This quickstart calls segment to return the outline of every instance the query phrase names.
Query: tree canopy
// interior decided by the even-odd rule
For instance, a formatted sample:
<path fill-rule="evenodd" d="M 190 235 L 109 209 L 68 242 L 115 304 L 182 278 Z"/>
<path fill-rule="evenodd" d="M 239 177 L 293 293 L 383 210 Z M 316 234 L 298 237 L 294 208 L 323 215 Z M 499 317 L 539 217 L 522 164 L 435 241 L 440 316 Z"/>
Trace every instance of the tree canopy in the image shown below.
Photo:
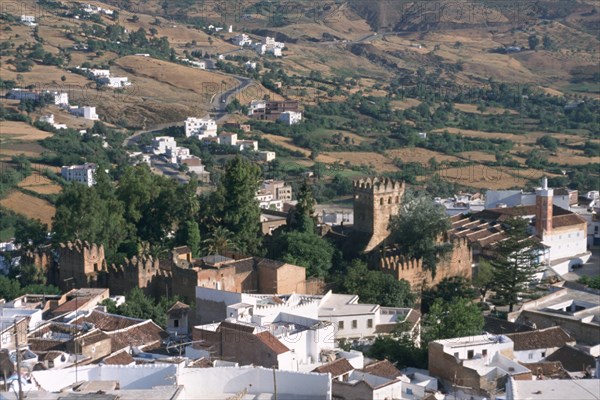
<path fill-rule="evenodd" d="M 422 259 L 424 267 L 429 268 L 435 274 L 436 266 L 440 259 L 446 255 L 451 249 L 451 244 L 439 240 L 445 236 L 451 226 L 443 207 L 435 203 L 428 196 L 422 195 L 417 196 L 408 190 L 404 195 L 403 202 L 399 215 L 393 217 L 390 226 L 391 231 L 390 240 L 397 244 L 403 254 L 410 258 Z"/>
<path fill-rule="evenodd" d="M 449 302 L 442 299 L 437 299 L 430 308 L 429 312 L 425 317 L 423 323 L 423 340 L 425 344 L 436 340 L 477 335 L 481 334 L 484 324 L 484 320 L 479 307 L 468 299 L 456 298 Z"/>
<path fill-rule="evenodd" d="M 508 235 L 506 239 L 496 243 L 493 256 L 490 261 L 493 271 L 494 282 L 492 287 L 496 294 L 496 301 L 508 305 L 511 313 L 514 305 L 518 303 L 519 294 L 527 290 L 529 284 L 540 268 L 539 259 L 542 249 L 538 240 L 530 235 L 528 231 L 528 221 L 520 218 L 513 218 L 504 222 L 505 230 Z"/>

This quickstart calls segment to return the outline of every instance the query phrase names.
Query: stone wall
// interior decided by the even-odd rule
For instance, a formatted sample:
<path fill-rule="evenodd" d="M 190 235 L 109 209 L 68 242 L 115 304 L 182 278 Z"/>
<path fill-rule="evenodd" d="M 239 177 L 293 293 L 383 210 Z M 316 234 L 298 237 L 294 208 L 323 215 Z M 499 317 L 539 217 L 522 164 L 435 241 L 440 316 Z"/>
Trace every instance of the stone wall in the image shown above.
<path fill-rule="evenodd" d="M 383 272 L 391 274 L 398 280 L 403 279 L 409 282 L 413 290 L 418 291 L 424 288 L 434 286 L 446 278 L 460 276 L 470 280 L 472 277 L 472 253 L 467 240 L 462 238 L 452 240 L 453 245 L 452 252 L 445 257 L 436 267 L 436 273 L 434 278 L 431 271 L 423 267 L 422 260 L 413 259 L 409 259 L 401 255 L 394 254 L 393 250 L 385 253 L 379 257 L 379 269 Z"/>
<path fill-rule="evenodd" d="M 369 234 L 372 237 L 363 251 L 368 252 L 383 242 L 389 235 L 389 223 L 392 217 L 398 214 L 405 188 L 404 182 L 395 181 L 387 178 L 364 178 L 354 182 L 354 229 L 358 232 Z"/>

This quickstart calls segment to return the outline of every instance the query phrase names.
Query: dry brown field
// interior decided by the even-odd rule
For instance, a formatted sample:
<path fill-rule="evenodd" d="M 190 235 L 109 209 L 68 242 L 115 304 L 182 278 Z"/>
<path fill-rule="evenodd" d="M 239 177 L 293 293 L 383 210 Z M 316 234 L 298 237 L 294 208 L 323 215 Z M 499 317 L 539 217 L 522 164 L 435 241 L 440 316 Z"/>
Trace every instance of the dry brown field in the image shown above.
<path fill-rule="evenodd" d="M 407 163 L 415 162 L 424 165 L 428 164 L 429 159 L 433 158 L 434 156 L 438 163 L 444 161 L 459 161 L 458 157 L 453 156 L 426 149 L 420 148 L 405 148 L 401 149 L 395 149 L 387 151 L 386 155 L 391 159 L 398 157 L 402 162 Z"/>
<path fill-rule="evenodd" d="M 12 192 L 6 197 L 0 201 L 0 205 L 20 214 L 32 219 L 37 219 L 50 226 L 52 219 L 56 212 L 56 211 L 53 205 L 47 201 L 36 197 L 25 194 L 17 190 Z"/>
<path fill-rule="evenodd" d="M 0 143 L 10 139 L 16 139 L 26 141 L 34 141 L 44 139 L 53 135 L 52 134 L 38 129 L 24 122 L 18 121 L 0 121 Z"/>

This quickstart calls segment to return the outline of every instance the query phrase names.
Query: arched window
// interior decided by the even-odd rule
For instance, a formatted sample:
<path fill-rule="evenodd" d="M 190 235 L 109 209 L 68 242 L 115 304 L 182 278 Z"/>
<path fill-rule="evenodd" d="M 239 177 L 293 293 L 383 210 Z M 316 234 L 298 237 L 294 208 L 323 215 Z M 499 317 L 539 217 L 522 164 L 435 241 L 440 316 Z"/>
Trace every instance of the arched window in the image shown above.
<path fill-rule="evenodd" d="M 392 204 L 392 197 L 389 197 L 388 200 L 388 204 Z"/>
<path fill-rule="evenodd" d="M 380 205 L 383 205 L 384 203 L 384 199 L 382 198 L 380 198 Z"/>
<path fill-rule="evenodd" d="M 395 201 L 397 205 L 399 202 L 399 196 L 396 196 L 396 197 Z"/>

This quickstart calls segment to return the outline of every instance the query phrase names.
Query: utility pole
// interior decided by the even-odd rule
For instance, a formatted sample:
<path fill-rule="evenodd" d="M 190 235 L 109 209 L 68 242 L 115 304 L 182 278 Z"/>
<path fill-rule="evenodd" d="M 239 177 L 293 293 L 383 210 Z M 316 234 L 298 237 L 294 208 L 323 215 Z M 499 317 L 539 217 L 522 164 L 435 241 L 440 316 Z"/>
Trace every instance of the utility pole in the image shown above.
<path fill-rule="evenodd" d="M 277 393 L 276 376 L 276 369 L 274 365 L 273 368 L 273 375 L 274 393 L 274 400 L 277 400 Z"/>
<path fill-rule="evenodd" d="M 19 343 L 19 337 L 17 322 L 15 317 L 14 328 L 15 336 L 16 358 L 17 375 L 18 383 L 18 398 L 19 400 L 23 400 L 24 399 L 23 395 L 21 377 L 21 367 Z"/>

